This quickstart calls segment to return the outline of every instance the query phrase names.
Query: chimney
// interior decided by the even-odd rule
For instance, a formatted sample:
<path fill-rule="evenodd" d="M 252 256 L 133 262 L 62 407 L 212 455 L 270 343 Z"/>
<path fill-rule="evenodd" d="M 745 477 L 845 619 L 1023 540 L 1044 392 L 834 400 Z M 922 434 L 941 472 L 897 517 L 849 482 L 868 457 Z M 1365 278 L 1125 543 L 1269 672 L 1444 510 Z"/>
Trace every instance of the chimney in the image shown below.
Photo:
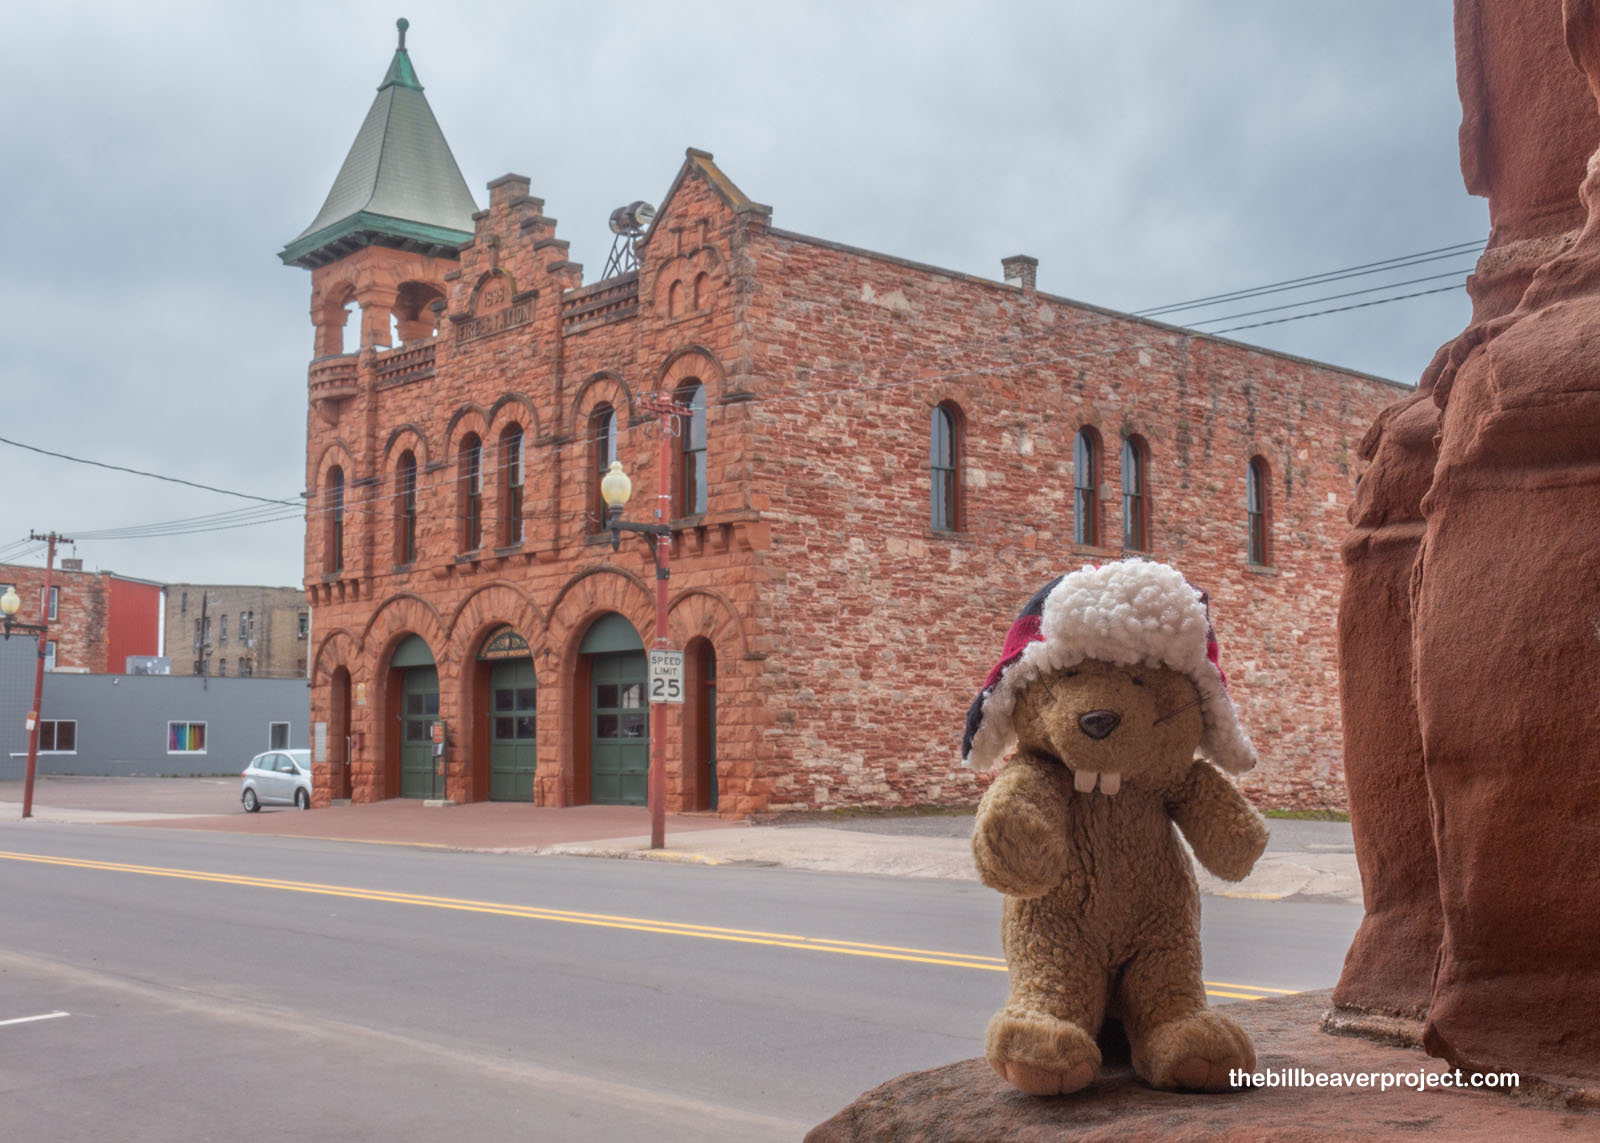
<path fill-rule="evenodd" d="M 1035 293 L 1036 273 L 1039 259 L 1026 255 L 1015 255 L 1002 259 L 1005 284 L 1018 286 L 1025 295 Z"/>

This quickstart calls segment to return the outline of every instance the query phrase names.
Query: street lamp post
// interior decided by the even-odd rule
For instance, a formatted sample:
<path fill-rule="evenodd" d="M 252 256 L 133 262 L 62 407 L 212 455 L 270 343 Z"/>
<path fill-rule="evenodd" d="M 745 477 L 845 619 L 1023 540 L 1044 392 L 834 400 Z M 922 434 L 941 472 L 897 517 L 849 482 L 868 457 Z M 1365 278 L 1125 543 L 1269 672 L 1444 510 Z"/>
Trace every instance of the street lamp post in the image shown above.
<path fill-rule="evenodd" d="M 35 781 L 42 700 L 42 685 L 46 658 L 50 595 L 52 586 L 54 557 L 57 544 L 62 538 L 52 531 L 47 537 L 30 534 L 30 539 L 46 539 L 49 545 L 45 581 L 41 599 L 40 623 L 34 624 L 16 621 L 14 617 L 20 609 L 21 601 L 14 588 L 9 586 L 0 599 L 0 613 L 4 639 L 8 640 L 14 631 L 34 633 L 37 638 L 37 652 L 32 707 L 27 718 L 28 742 L 22 814 L 23 819 L 31 818 L 34 785 Z"/>
<path fill-rule="evenodd" d="M 655 524 L 623 522 L 620 516 L 631 494 L 632 482 L 623 470 L 621 462 L 614 460 L 601 482 L 601 495 L 607 505 L 613 552 L 619 550 L 622 531 L 638 533 L 654 540 L 651 550 L 656 569 L 655 618 L 655 650 L 666 650 L 670 646 L 667 637 L 671 531 L 668 521 L 671 507 L 670 474 L 671 456 L 670 447 L 675 419 L 683 410 L 666 397 L 654 397 L 646 405 L 660 415 L 658 471 L 658 502 Z M 664 848 L 665 826 L 666 702 L 650 701 L 651 757 L 647 788 L 651 819 L 651 850 Z"/>

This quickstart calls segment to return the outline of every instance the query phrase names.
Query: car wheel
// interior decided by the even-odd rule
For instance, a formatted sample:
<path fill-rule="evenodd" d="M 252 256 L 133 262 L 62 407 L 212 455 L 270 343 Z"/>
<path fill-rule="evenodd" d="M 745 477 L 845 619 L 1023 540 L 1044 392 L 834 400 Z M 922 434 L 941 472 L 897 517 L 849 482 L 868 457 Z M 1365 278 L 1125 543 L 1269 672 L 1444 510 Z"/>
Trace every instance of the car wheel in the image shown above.
<path fill-rule="evenodd" d="M 252 813 L 257 812 L 260 808 L 258 798 L 254 790 L 248 788 L 243 791 L 242 799 L 245 812 Z"/>
<path fill-rule="evenodd" d="M 303 789 L 297 789 L 295 796 L 295 804 L 297 809 L 306 810 L 310 809 L 310 797 L 308 792 Z"/>

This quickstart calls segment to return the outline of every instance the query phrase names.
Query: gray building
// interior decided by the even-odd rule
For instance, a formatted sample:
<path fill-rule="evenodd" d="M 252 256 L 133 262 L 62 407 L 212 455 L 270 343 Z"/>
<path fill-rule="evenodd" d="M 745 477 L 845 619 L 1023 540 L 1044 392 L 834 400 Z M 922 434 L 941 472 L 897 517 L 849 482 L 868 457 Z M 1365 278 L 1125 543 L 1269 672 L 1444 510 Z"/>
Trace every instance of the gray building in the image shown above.
<path fill-rule="evenodd" d="M 309 748 L 309 689 L 305 679 L 230 678 L 89 674 L 47 674 L 44 683 L 37 773 L 45 774 L 110 775 L 194 775 L 239 773 L 252 756 L 270 748 Z M 36 643 L 31 636 L 16 635 L 0 643 L 0 779 L 21 779 L 25 770 L 27 746 L 26 716 L 31 704 Z"/>

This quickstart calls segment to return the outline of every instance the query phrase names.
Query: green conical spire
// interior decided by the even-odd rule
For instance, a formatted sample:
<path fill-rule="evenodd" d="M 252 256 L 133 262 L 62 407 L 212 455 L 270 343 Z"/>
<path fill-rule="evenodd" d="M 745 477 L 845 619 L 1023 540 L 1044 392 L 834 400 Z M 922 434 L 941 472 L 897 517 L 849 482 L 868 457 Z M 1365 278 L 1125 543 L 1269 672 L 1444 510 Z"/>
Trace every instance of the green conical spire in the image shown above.
<path fill-rule="evenodd" d="M 424 90 L 409 57 L 405 43 L 406 32 L 409 27 L 409 21 L 402 17 L 395 22 L 399 33 L 397 49 L 382 83 L 377 90 L 381 91 L 391 86 L 399 86 L 418 91 Z"/>
<path fill-rule="evenodd" d="M 405 46 L 407 19 L 397 21 L 400 41 L 382 85 L 322 207 L 312 224 L 279 254 L 283 262 L 313 269 L 370 244 L 386 245 L 453 257 L 458 247 L 473 238 L 476 205 L 422 91 Z"/>

